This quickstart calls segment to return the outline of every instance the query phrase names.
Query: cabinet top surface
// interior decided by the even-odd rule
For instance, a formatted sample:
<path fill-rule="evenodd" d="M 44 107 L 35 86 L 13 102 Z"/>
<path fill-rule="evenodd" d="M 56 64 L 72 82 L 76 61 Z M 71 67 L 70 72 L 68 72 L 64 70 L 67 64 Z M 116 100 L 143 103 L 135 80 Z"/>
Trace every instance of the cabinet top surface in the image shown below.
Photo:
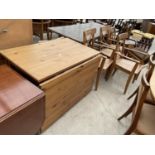
<path fill-rule="evenodd" d="M 11 112 L 15 113 L 19 109 L 23 109 L 24 106 L 28 106 L 31 102 L 31 101 L 41 97 L 42 95 L 43 97 L 43 92 L 38 88 L 28 81 L 6 65 L 1 65 L 0 68 L 0 108 L 0 121 L 3 116 L 10 115 Z"/>
<path fill-rule="evenodd" d="M 41 43 L 14 48 L 1 51 L 1 54 L 8 60 L 13 64 L 31 77 L 36 81 L 39 83 L 49 79 L 54 76 L 59 74 L 64 71 L 73 67 L 81 63 L 94 57 L 99 54 L 99 52 L 83 45 L 72 40 L 67 38 L 59 38 L 54 40 Z"/>

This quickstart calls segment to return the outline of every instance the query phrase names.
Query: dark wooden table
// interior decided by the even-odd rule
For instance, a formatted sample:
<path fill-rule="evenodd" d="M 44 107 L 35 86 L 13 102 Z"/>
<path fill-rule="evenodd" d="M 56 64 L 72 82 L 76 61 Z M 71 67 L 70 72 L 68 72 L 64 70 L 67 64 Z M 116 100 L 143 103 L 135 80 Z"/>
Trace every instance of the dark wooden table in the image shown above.
<path fill-rule="evenodd" d="M 24 134 L 35 134 L 39 132 L 42 124 L 44 120 L 45 108 L 45 100 L 43 91 L 38 88 L 30 82 L 24 78 L 12 69 L 6 65 L 0 65 L 0 118 L 0 135 L 5 134 L 9 135 L 11 134 L 15 135 Z"/>
<path fill-rule="evenodd" d="M 97 31 L 95 35 L 95 38 L 99 37 L 100 33 L 100 27 L 104 25 L 98 24 L 100 23 L 90 22 L 92 23 L 78 24 L 64 26 L 50 27 L 49 26 L 48 31 L 52 33 L 53 32 L 54 32 L 60 35 L 61 36 L 63 36 L 71 39 L 80 43 L 84 42 L 83 41 L 83 31 L 93 28 L 96 28 Z M 52 34 L 51 36 L 50 40 L 52 38 Z"/>

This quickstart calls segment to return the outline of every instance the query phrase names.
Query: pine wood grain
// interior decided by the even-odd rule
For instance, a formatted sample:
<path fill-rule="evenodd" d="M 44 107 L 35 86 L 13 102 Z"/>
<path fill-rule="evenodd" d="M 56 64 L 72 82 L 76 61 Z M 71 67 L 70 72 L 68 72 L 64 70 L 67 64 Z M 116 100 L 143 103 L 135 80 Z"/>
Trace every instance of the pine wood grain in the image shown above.
<path fill-rule="evenodd" d="M 46 112 L 45 121 L 42 127 L 43 132 L 47 127 L 48 127 L 62 115 L 68 110 L 91 90 L 96 74 L 97 70 L 100 60 L 101 56 L 98 56 L 74 68 L 63 73 L 56 77 L 41 84 L 40 85 L 40 86 L 44 91 L 46 95 Z"/>
<path fill-rule="evenodd" d="M 94 57 L 100 53 L 92 49 L 82 45 L 76 42 L 66 38 L 60 38 L 58 39 L 42 43 L 26 46 L 19 47 L 1 51 L 2 56 L 3 56 L 11 62 L 16 66 L 26 73 L 35 80 L 39 83 L 40 83 L 51 78 L 52 77 L 57 75 L 68 69 L 72 68 L 77 65 Z"/>

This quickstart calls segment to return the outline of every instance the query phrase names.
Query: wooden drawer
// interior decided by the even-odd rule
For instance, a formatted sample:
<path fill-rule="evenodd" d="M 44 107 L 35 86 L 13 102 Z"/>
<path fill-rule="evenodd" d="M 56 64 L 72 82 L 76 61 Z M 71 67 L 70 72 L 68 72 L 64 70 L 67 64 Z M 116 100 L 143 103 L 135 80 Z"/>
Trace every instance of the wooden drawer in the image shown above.
<path fill-rule="evenodd" d="M 91 90 L 93 83 L 94 79 L 95 79 L 100 59 L 100 55 L 84 63 L 57 76 L 41 84 L 40 85 L 41 89 L 44 90 L 46 98 L 45 115 L 45 121 L 42 127 L 42 130 L 44 130 L 48 127 L 62 115 L 68 110 Z"/>

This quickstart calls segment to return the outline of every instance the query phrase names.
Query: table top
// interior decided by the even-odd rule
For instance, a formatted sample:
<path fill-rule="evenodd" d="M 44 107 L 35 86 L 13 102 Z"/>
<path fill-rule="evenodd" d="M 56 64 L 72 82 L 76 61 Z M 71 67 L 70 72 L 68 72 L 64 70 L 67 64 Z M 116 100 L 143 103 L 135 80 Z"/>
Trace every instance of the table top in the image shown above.
<path fill-rule="evenodd" d="M 24 46 L 19 47 L 5 50 L 1 51 L 1 55 L 7 59 L 10 62 L 29 76 L 34 80 L 39 83 L 40 83 L 53 77 L 63 72 L 76 66 L 81 63 L 86 61 L 98 55 L 100 53 L 99 52 L 72 40 L 67 38 L 59 38 L 57 39 L 41 43 Z"/>
<path fill-rule="evenodd" d="M 150 80 L 150 86 L 151 92 L 155 100 L 155 69 Z"/>
<path fill-rule="evenodd" d="M 49 30 L 57 33 L 63 36 L 71 39 L 81 43 L 83 42 L 83 31 L 87 30 L 91 28 L 96 28 L 96 31 L 95 38 L 100 36 L 100 27 L 105 26 L 98 23 L 92 22 L 89 23 L 81 24 L 77 24 L 64 26 L 50 27 L 48 28 Z"/>
<path fill-rule="evenodd" d="M 22 109 L 30 104 L 31 104 L 32 100 L 34 101 L 34 98 L 43 97 L 44 93 L 38 88 L 20 75 L 12 69 L 6 65 L 1 65 L 0 68 L 0 108 L 0 122 L 6 118 L 3 118 L 9 115 L 10 117 L 11 113 L 15 113 L 19 110 Z"/>

